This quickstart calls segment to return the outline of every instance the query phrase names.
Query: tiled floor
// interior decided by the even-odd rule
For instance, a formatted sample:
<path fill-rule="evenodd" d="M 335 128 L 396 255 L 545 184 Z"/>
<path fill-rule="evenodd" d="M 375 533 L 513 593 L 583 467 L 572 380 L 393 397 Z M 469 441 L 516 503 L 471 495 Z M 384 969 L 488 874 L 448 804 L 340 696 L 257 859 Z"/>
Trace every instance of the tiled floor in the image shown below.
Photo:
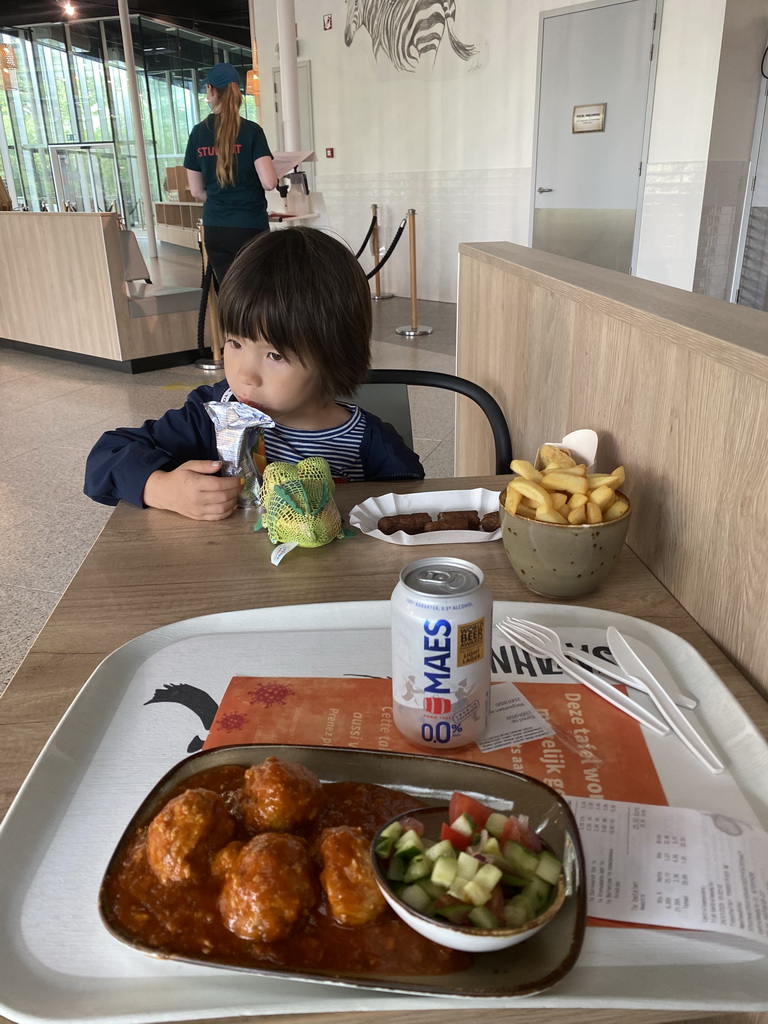
<path fill-rule="evenodd" d="M 121 425 L 136 425 L 182 403 L 189 389 L 219 377 L 190 366 L 132 375 L 0 347 L 0 526 L 4 539 L 0 569 L 0 693 L 5 688 L 112 511 L 82 495 L 83 467 L 88 450 L 104 430 Z M 431 335 L 408 339 L 395 333 L 395 328 L 412 323 L 410 300 L 395 298 L 374 302 L 374 366 L 416 368 L 455 372 L 455 305 L 429 302 L 419 303 L 418 322 L 434 327 Z M 429 477 L 452 476 L 454 444 L 452 395 L 415 388 L 411 394 L 414 442 Z M 199 267 L 196 253 L 161 244 L 159 261 L 148 261 L 153 281 L 158 284 L 199 284 Z"/>

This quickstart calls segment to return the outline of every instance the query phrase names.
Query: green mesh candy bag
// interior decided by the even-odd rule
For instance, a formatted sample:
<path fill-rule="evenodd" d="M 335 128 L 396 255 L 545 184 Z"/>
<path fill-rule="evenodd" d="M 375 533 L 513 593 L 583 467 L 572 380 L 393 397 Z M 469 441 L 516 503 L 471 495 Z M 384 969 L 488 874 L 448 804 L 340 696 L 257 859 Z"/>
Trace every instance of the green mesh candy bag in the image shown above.
<path fill-rule="evenodd" d="M 265 510 L 257 527 L 265 527 L 273 544 L 307 547 L 318 547 L 345 536 L 341 523 L 341 516 L 332 496 L 335 486 L 327 461 L 320 457 L 310 457 L 294 465 L 280 461 L 269 463 L 264 470 L 261 488 L 261 500 Z"/>

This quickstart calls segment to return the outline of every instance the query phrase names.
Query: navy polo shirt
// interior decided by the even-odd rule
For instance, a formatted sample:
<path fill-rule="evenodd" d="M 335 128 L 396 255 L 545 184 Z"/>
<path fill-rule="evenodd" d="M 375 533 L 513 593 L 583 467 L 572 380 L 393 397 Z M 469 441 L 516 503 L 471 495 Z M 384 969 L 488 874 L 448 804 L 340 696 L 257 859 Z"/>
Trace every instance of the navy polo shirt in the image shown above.
<path fill-rule="evenodd" d="M 189 137 L 183 167 L 202 172 L 207 197 L 203 209 L 203 225 L 208 226 L 265 229 L 269 228 L 266 197 L 253 163 L 261 157 L 272 155 L 263 130 L 258 124 L 241 118 L 240 127 L 234 147 L 233 167 L 234 185 L 222 188 L 216 179 L 215 115 L 211 114 L 205 120 L 194 127 Z"/>

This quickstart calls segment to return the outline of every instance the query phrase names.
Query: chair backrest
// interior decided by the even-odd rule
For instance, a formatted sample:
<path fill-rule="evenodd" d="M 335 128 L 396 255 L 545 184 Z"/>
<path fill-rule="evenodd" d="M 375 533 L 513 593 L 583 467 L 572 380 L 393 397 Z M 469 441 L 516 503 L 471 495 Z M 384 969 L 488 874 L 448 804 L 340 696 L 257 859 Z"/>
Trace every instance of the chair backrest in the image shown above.
<path fill-rule="evenodd" d="M 450 374 L 426 370 L 396 369 L 376 369 L 371 371 L 368 382 L 359 389 L 356 400 L 359 404 L 394 426 L 409 446 L 413 445 L 411 418 L 407 386 L 434 387 L 456 392 L 474 401 L 484 411 L 493 434 L 495 447 L 495 472 L 500 475 L 508 473 L 512 455 L 511 439 L 504 414 L 493 396 L 472 381 Z"/>

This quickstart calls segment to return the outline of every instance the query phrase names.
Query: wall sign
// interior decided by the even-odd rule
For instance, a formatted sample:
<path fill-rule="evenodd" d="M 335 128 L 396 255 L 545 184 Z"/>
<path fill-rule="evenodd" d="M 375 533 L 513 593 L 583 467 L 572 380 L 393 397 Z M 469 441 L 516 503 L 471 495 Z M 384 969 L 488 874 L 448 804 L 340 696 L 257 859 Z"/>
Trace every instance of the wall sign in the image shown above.
<path fill-rule="evenodd" d="M 573 107 L 572 133 L 601 132 L 605 131 L 606 102 L 601 104 L 579 105 Z"/>

